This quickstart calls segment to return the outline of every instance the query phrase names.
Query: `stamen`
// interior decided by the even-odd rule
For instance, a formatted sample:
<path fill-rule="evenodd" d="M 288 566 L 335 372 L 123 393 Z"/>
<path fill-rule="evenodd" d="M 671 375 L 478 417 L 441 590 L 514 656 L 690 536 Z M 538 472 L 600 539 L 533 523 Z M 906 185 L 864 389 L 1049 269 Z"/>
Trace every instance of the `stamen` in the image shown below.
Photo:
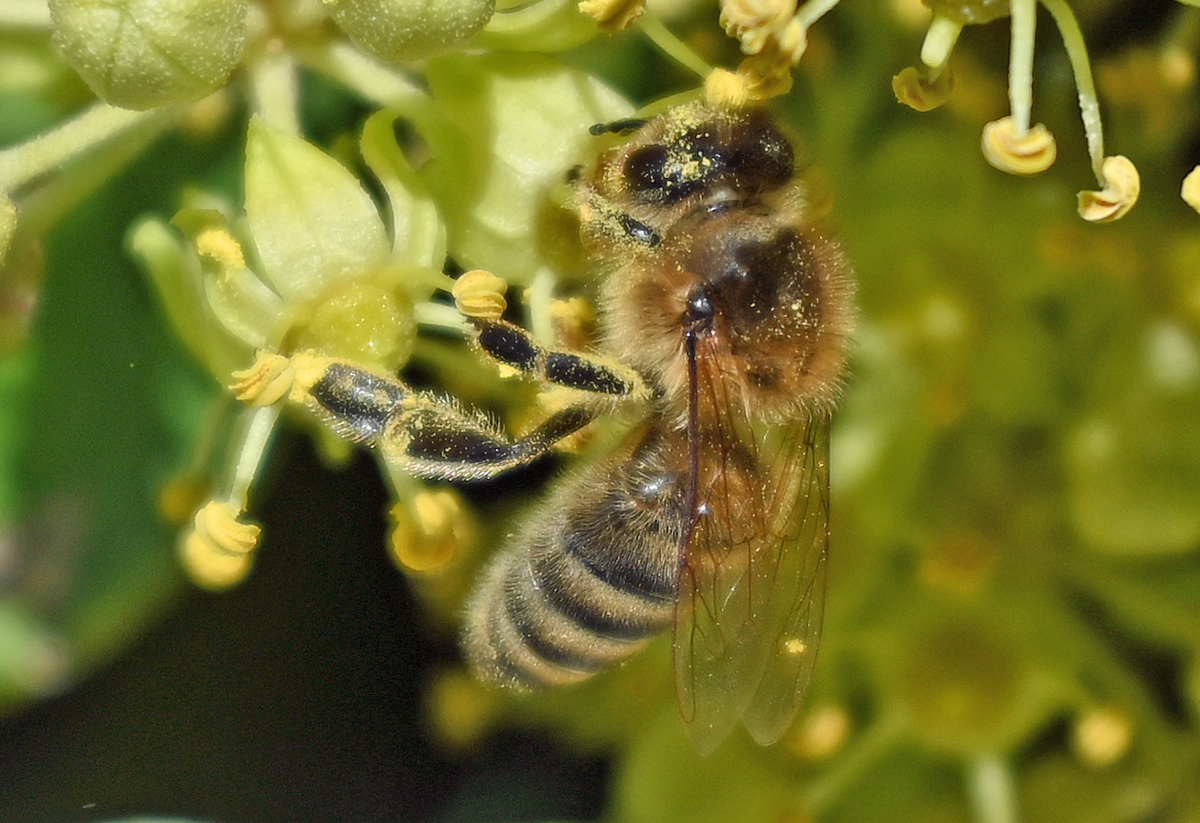
<path fill-rule="evenodd" d="M 1100 191 L 1085 191 L 1078 193 L 1079 203 L 1078 209 L 1080 216 L 1091 222 L 1111 222 L 1124 216 L 1136 202 L 1140 193 L 1140 178 L 1135 166 L 1126 157 L 1118 155 L 1104 159 L 1101 172 L 1101 183 L 1103 187 Z"/>
<path fill-rule="evenodd" d="M 934 71 L 930 74 L 935 80 L 948 61 L 949 57 L 962 29 L 962 24 L 943 16 L 935 15 L 928 28 L 921 52 L 921 62 Z"/>
<path fill-rule="evenodd" d="M 1011 0 L 1011 24 L 1012 28 L 1010 62 L 1009 93 L 1013 127 L 1018 138 L 1024 137 L 1030 128 L 1032 101 L 1032 76 L 1036 26 L 1036 0 Z"/>
<path fill-rule="evenodd" d="M 507 289 L 507 284 L 503 279 L 485 270 L 472 270 L 461 275 L 454 283 L 452 293 L 457 308 L 465 317 L 493 321 L 501 319 L 507 305 L 504 295 Z"/>
<path fill-rule="evenodd" d="M 1078 22 L 1070 8 L 1063 0 L 1041 0 L 1054 19 L 1060 31 L 1073 69 L 1092 168 L 1101 186 L 1107 185 L 1102 168 L 1105 162 L 1102 129 L 1098 101 L 1085 43 Z"/>

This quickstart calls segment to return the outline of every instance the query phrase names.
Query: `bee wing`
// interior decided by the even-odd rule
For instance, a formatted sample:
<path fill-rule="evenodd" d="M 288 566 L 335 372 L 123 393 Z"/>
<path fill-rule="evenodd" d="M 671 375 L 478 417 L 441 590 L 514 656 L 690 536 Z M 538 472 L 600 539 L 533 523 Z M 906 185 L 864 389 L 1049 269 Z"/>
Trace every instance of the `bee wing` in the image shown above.
<path fill-rule="evenodd" d="M 675 668 L 678 703 L 694 745 L 704 754 L 716 748 L 740 718 L 760 745 L 773 743 L 785 733 L 805 693 L 813 668 L 822 622 L 828 547 L 828 415 L 821 415 L 780 425 L 765 425 L 751 421 L 739 407 L 714 396 L 712 408 L 719 409 L 717 424 L 691 436 L 692 448 L 699 448 L 695 521 L 683 553 L 675 628 Z M 701 371 L 699 390 L 714 394 L 724 391 L 720 380 L 707 380 Z"/>

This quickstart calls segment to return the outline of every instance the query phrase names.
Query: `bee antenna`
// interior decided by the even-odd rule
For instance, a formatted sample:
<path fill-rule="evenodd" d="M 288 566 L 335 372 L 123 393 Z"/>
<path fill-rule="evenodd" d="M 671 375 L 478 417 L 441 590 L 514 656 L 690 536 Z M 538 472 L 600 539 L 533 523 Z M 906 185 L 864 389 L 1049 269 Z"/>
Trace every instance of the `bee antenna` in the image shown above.
<path fill-rule="evenodd" d="M 592 125 L 589 129 L 589 133 L 594 136 L 599 136 L 608 133 L 621 134 L 637 130 L 645 126 L 650 121 L 640 118 L 627 118 L 604 123 L 599 123 Z"/>

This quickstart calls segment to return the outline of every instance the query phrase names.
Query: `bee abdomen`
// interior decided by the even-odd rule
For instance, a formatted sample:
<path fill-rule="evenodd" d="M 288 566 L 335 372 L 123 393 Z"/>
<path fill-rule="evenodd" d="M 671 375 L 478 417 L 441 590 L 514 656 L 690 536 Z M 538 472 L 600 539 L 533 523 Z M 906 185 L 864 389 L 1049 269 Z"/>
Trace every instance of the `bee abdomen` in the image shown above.
<path fill-rule="evenodd" d="M 635 545 L 610 545 L 614 536 L 609 529 L 599 534 L 587 529 L 571 528 L 560 520 L 524 545 L 517 544 L 501 554 L 494 562 L 469 607 L 463 644 L 469 661 L 482 679 L 527 690 L 581 681 L 632 655 L 673 621 L 675 601 L 673 570 L 644 567 L 628 559 L 656 556 L 643 544 L 654 536 L 620 535 Z M 596 540 L 609 541 L 609 545 L 595 546 Z"/>

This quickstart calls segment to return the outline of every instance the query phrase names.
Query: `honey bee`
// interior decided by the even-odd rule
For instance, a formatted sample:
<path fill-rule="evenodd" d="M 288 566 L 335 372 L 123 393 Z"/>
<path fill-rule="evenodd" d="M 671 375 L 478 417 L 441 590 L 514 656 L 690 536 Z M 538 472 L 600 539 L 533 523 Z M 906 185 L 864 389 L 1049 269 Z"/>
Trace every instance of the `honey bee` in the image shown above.
<path fill-rule="evenodd" d="M 777 741 L 789 727 L 811 678 L 821 628 L 829 536 L 828 427 L 844 374 L 854 288 L 840 246 L 809 217 L 792 144 L 764 109 L 734 110 L 695 101 L 647 121 L 629 120 L 593 127 L 593 133 L 631 135 L 571 179 L 585 244 L 607 273 L 600 292 L 601 343 L 592 354 L 547 348 L 515 324 L 493 317 L 471 317 L 477 346 L 491 359 L 568 392 L 572 399 L 529 435 L 514 441 L 483 417 L 342 360 L 313 362 L 303 383 L 305 402 L 347 434 L 377 446 L 386 461 L 421 476 L 446 478 L 488 477 L 536 458 L 596 418 L 632 406 L 641 415 L 609 454 L 563 478 L 485 570 L 466 608 L 462 645 L 469 664 L 482 680 L 526 690 L 582 681 L 629 657 L 667 627 L 673 627 L 675 682 L 679 708 L 696 749 L 713 750 L 739 721 L 763 745 Z"/>

